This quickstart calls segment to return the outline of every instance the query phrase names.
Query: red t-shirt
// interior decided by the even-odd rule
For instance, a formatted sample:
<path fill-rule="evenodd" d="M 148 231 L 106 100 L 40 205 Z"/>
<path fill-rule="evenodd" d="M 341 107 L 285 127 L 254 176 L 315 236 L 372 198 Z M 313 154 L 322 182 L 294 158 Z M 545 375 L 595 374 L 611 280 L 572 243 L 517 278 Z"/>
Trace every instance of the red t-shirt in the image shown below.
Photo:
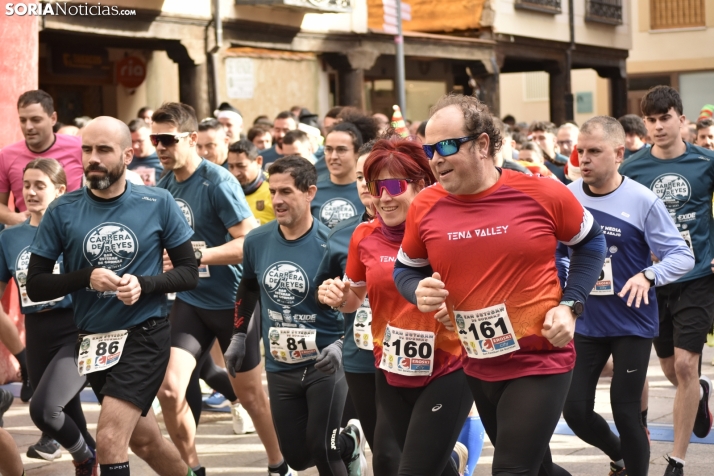
<path fill-rule="evenodd" d="M 434 362 L 431 376 L 406 376 L 387 371 L 385 374 L 389 385 L 412 388 L 425 386 L 432 380 L 462 368 L 463 360 L 461 345 L 457 336 L 433 318 L 434 313 L 423 313 L 400 295 L 392 277 L 397 254 L 400 246 L 399 241 L 391 241 L 382 233 L 381 224 L 377 219 L 360 224 L 355 230 L 350 243 L 345 275 L 355 288 L 366 285 L 372 311 L 372 330 L 374 347 L 375 365 L 378 369 L 382 358 L 384 336 L 387 325 L 401 329 L 431 332 L 435 334 L 434 345 Z"/>
<path fill-rule="evenodd" d="M 541 333 L 546 311 L 558 305 L 562 294 L 555 264 L 556 242 L 576 243 L 589 231 L 592 218 L 563 184 L 550 178 L 527 175 L 503 169 L 497 184 L 476 195 L 451 195 L 438 184 L 424 190 L 417 195 L 409 210 L 399 260 L 407 265 L 422 266 L 429 264 L 435 272 L 439 272 L 449 294 L 447 303 L 459 311 L 475 311 L 504 303 L 521 349 L 507 354 L 485 359 L 468 358 L 464 367 L 466 375 L 489 381 L 498 381 L 532 375 L 564 373 L 574 367 L 575 353 L 572 342 L 564 348 L 555 348 Z"/>
<path fill-rule="evenodd" d="M 21 212 L 26 210 L 22 193 L 23 185 L 23 171 L 26 165 L 36 158 L 51 158 L 57 160 L 63 167 L 68 181 L 67 192 L 79 189 L 82 185 L 83 173 L 81 142 L 81 137 L 61 134 L 55 134 L 55 142 L 49 149 L 40 153 L 35 153 L 28 148 L 24 140 L 10 145 L 0 151 L 0 193 L 6 193 L 12 191 L 15 202 L 15 207 Z"/>

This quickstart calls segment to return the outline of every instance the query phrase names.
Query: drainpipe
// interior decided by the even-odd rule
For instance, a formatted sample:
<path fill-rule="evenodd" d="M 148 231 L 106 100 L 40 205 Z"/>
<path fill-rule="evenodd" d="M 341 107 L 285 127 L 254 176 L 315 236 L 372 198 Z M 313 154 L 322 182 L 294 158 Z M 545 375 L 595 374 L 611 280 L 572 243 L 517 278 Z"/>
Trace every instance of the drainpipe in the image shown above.
<path fill-rule="evenodd" d="M 212 0 L 213 8 L 214 42 L 214 47 L 208 52 L 211 64 L 210 73 L 210 86 L 213 91 L 213 98 L 212 111 L 217 109 L 220 103 L 219 94 L 219 76 L 218 72 L 219 60 L 218 53 L 220 52 L 223 42 L 223 30 L 220 5 L 221 0 Z"/>
<path fill-rule="evenodd" d="M 572 53 L 575 49 L 574 9 L 573 0 L 568 0 L 569 18 L 570 44 L 566 52 L 566 63 L 565 67 L 566 71 L 565 78 L 565 117 L 566 121 L 574 121 L 574 96 L 572 92 L 571 74 L 572 68 Z"/>

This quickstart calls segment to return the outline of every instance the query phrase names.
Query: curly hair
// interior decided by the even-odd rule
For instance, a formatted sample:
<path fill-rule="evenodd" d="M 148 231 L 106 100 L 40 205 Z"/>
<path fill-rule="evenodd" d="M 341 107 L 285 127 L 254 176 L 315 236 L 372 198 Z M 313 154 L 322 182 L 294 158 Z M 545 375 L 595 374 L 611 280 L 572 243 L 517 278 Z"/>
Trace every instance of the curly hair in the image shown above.
<path fill-rule="evenodd" d="M 464 117 L 464 130 L 465 136 L 479 135 L 483 133 L 487 134 L 489 138 L 489 154 L 492 158 L 498 150 L 500 150 L 502 143 L 502 137 L 487 106 L 479 101 L 476 97 L 453 93 L 444 96 L 433 106 L 430 112 L 430 117 L 440 110 L 449 106 L 455 105 L 460 107 Z"/>

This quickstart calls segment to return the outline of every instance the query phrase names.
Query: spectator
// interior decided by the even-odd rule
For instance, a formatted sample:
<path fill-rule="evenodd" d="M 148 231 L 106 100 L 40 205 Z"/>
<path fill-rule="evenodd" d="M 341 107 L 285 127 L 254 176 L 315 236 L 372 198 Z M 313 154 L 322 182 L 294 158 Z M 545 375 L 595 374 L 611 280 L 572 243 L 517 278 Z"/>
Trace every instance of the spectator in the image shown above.
<path fill-rule="evenodd" d="M 553 176 L 552 172 L 547 167 L 545 164 L 545 158 L 542 150 L 536 142 L 528 142 L 523 146 L 519 152 L 519 159 L 518 163 L 529 170 L 530 172 L 546 176 Z"/>
<path fill-rule="evenodd" d="M 151 123 L 151 118 L 153 114 L 153 109 L 147 106 L 145 106 L 140 109 L 139 110 L 137 114 L 137 118 L 143 119 L 146 123 L 150 125 Z"/>
<path fill-rule="evenodd" d="M 228 149 L 230 142 L 226 129 L 221 122 L 212 118 L 207 118 L 200 122 L 198 126 L 197 143 L 197 154 L 209 161 L 228 169 L 227 159 Z"/>
<path fill-rule="evenodd" d="M 579 128 L 575 125 L 571 123 L 566 123 L 561 125 L 557 133 L 557 143 L 559 151 L 563 156 L 568 157 L 571 155 L 573 148 L 576 143 L 579 131 Z"/>
<path fill-rule="evenodd" d="M 264 163 L 263 165 L 265 169 L 273 162 L 284 155 L 282 147 L 283 147 L 283 138 L 289 131 L 297 129 L 297 122 L 292 114 L 288 111 L 283 111 L 277 115 L 273 123 L 273 128 L 272 132 L 273 136 L 273 146 L 270 148 L 265 150 L 261 153 Z"/>
<path fill-rule="evenodd" d="M 257 123 L 259 124 L 253 126 L 248 132 L 247 139 L 255 145 L 258 150 L 262 152 L 264 150 L 269 149 L 272 145 L 272 140 L 271 127 L 262 123 Z"/>
<path fill-rule="evenodd" d="M 243 119 L 240 113 L 237 109 L 226 102 L 223 102 L 214 113 L 217 120 L 222 124 L 225 129 L 225 133 L 229 140 L 230 144 L 240 139 L 243 128 Z"/>
<path fill-rule="evenodd" d="M 695 145 L 711 150 L 714 149 L 714 120 L 707 118 L 701 119 L 696 123 L 696 138 Z"/>
<path fill-rule="evenodd" d="M 560 180 L 565 183 L 571 183 L 565 176 L 564 171 L 564 166 L 567 162 L 568 158 L 556 152 L 555 126 L 552 122 L 537 121 L 530 124 L 529 131 L 532 141 L 536 142 L 542 151 L 545 162 L 545 166 Z"/>
<path fill-rule="evenodd" d="M 382 135 L 389 128 L 391 123 L 389 118 L 384 114 L 380 113 L 376 113 L 371 116 L 376 121 L 379 131 L 379 135 Z"/>
<path fill-rule="evenodd" d="M 504 116 L 502 120 L 505 124 L 512 128 L 516 125 L 516 121 L 515 117 L 509 114 L 509 115 Z"/>
<path fill-rule="evenodd" d="M 328 111 L 325 116 L 323 120 L 323 132 L 325 136 L 326 136 L 334 125 L 339 122 L 338 117 L 343 108 L 342 106 L 335 106 Z"/>

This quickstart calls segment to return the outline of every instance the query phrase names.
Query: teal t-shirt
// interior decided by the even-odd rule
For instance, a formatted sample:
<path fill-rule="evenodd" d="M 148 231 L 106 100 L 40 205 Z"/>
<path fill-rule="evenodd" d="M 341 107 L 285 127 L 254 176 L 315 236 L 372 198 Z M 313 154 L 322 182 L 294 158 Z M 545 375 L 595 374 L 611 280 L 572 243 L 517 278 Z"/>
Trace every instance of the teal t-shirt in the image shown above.
<path fill-rule="evenodd" d="M 364 215 L 358 215 L 341 222 L 329 233 L 327 240 L 327 249 L 318 270 L 315 281 L 318 286 L 327 279 L 344 276 L 349 246 L 352 235 L 356 227 L 365 220 Z M 358 348 L 354 336 L 354 328 L 356 312 L 344 313 L 344 339 L 342 355 L 345 371 L 352 373 L 375 373 L 375 368 L 373 351 Z M 369 308 L 368 298 L 362 307 Z"/>
<path fill-rule="evenodd" d="M 19 291 L 21 310 L 23 314 L 30 314 L 51 309 L 72 308 L 71 296 L 67 296 L 53 301 L 38 303 L 32 302 L 27 295 L 25 288 L 30 257 L 30 247 L 36 235 L 37 227 L 30 225 L 29 220 L 16 226 L 5 229 L 0 235 L 0 281 L 7 283 L 11 278 L 15 279 Z M 55 269 L 59 274 L 63 273 L 62 256 L 59 256 Z"/>
<path fill-rule="evenodd" d="M 290 364 L 276 360 L 270 352 L 271 347 L 269 337 L 271 327 L 284 327 L 310 329 L 316 329 L 316 344 L 319 350 L 334 342 L 343 335 L 344 324 L 341 314 L 331 309 L 325 309 L 317 303 L 315 293 L 317 286 L 315 279 L 318 267 L 325 251 L 325 244 L 329 230 L 315 219 L 312 228 L 307 234 L 296 240 L 286 240 L 280 233 L 277 221 L 272 221 L 250 232 L 245 239 L 244 246 L 243 279 L 257 279 L 260 287 L 261 323 L 262 336 L 265 348 L 266 371 L 271 372 L 285 371 L 314 364 L 314 360 Z"/>
<path fill-rule="evenodd" d="M 195 247 L 205 247 L 210 248 L 222 245 L 231 240 L 228 229 L 247 218 L 252 218 L 252 213 L 238 181 L 224 168 L 204 159 L 192 175 L 182 183 L 177 181 L 173 171 L 168 172 L 156 187 L 167 189 L 174 198 L 194 232 L 191 239 Z M 241 272 L 240 265 L 209 265 L 199 267 L 199 284 L 195 289 L 178 293 L 177 297 L 188 304 L 204 309 L 233 309 Z"/>
<path fill-rule="evenodd" d="M 664 203 L 677 228 L 687 244 L 693 252 L 695 259 L 695 268 L 676 282 L 687 281 L 711 275 L 710 263 L 714 255 L 714 221 L 712 217 L 712 194 L 714 190 L 714 152 L 687 143 L 685 153 L 677 158 L 664 160 L 656 158 L 652 153 L 652 148 L 644 148 L 625 161 L 620 167 L 620 173 L 651 189 Z"/>
<path fill-rule="evenodd" d="M 339 185 L 335 184 L 329 179 L 317 182 L 317 192 L 315 197 L 311 203 L 311 214 L 318 219 L 329 228 L 333 228 L 339 222 L 357 215 L 363 208 L 355 182 L 345 185 Z"/>
<path fill-rule="evenodd" d="M 127 168 L 139 174 L 144 182 L 144 185 L 154 186 L 159 182 L 163 172 L 163 166 L 160 161 L 156 152 L 155 152 L 150 155 L 142 158 L 135 156 Z"/>
<path fill-rule="evenodd" d="M 127 181 L 125 192 L 115 200 L 107 202 L 91 198 L 86 187 L 64 195 L 49 204 L 29 252 L 56 261 L 62 253 L 66 271 L 71 272 L 89 267 L 103 267 L 122 277 L 126 273 L 137 276 L 149 276 L 162 274 L 163 250 L 175 248 L 190 239 L 193 233 L 171 195 L 166 191 L 159 188 L 135 185 Z M 96 333 L 127 329 L 151 318 L 166 316 L 166 296 L 162 294 L 142 295 L 134 305 L 127 306 L 112 293 L 99 292 L 86 288 L 72 294 L 75 321 L 79 330 Z"/>

